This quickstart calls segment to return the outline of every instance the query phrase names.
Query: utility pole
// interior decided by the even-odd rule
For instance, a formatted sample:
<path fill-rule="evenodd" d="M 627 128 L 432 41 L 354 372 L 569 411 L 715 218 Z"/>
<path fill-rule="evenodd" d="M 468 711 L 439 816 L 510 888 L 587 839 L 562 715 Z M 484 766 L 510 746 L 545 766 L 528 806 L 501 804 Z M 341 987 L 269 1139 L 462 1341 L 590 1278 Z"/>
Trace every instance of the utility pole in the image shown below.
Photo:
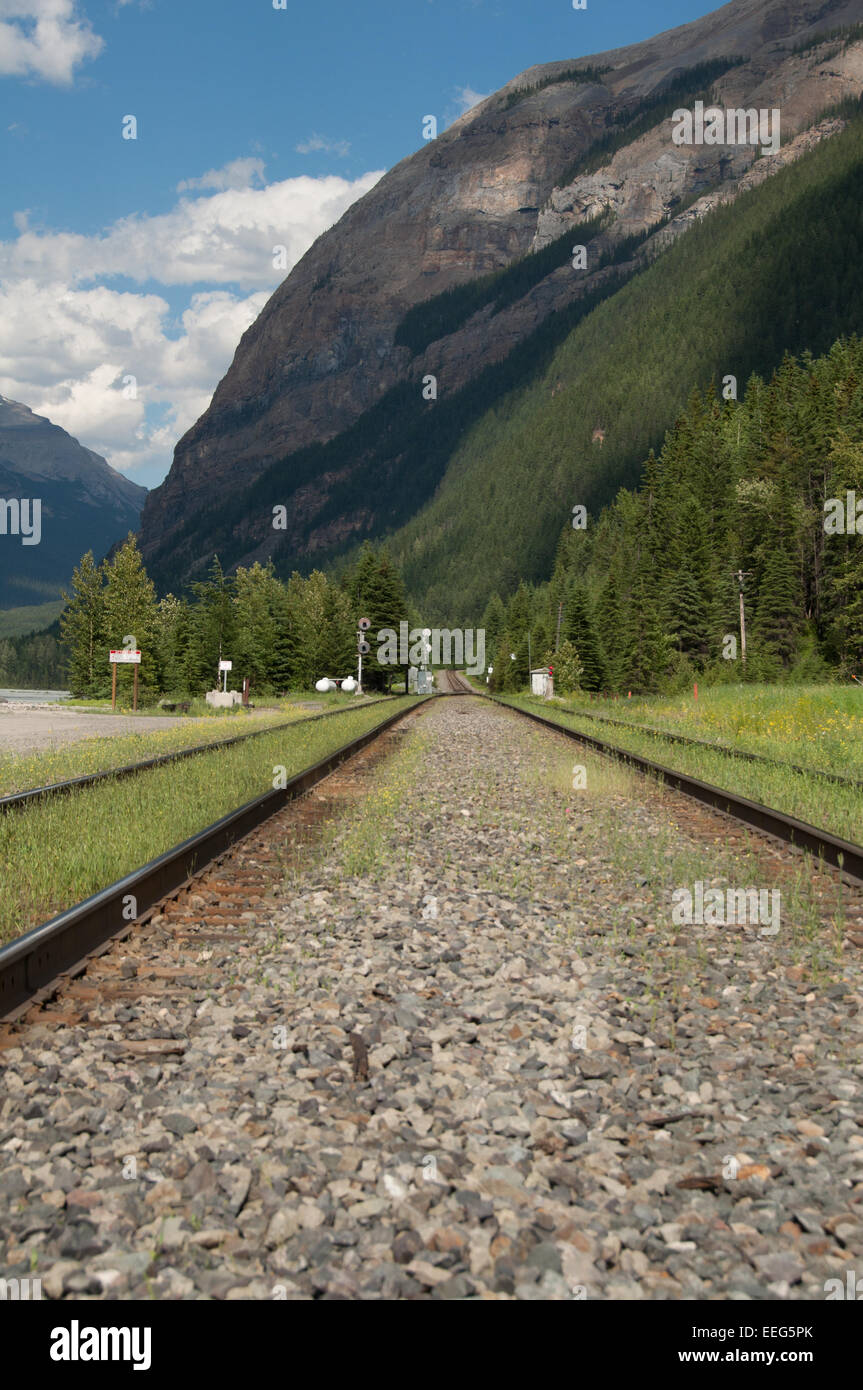
<path fill-rule="evenodd" d="M 741 659 L 744 669 L 746 664 L 746 640 L 745 617 L 744 590 L 745 580 L 751 573 L 742 571 L 742 569 L 738 569 L 735 576 L 737 580 L 739 589 L 739 614 L 741 645 Z"/>
<path fill-rule="evenodd" d="M 362 684 L 362 659 L 364 654 L 370 654 L 371 648 L 366 639 L 366 634 L 371 624 L 368 618 L 363 617 L 359 619 L 357 624 L 358 654 L 357 694 L 363 695 Z"/>
<path fill-rule="evenodd" d="M 563 605 L 563 601 L 561 600 L 559 604 L 556 633 L 555 649 L 555 653 L 559 651 L 560 634 Z"/>

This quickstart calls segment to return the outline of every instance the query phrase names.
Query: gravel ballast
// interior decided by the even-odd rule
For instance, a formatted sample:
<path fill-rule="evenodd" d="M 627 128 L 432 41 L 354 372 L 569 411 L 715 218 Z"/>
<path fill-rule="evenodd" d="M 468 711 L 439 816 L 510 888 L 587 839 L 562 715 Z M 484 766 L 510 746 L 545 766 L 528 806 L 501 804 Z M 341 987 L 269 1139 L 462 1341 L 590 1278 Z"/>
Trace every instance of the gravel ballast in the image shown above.
<path fill-rule="evenodd" d="M 673 803 L 631 775 L 585 757 L 587 788 L 572 790 L 574 746 L 478 700 L 446 699 L 412 722 L 394 758 L 367 770 L 365 796 L 330 831 L 331 843 L 295 877 L 225 924 L 203 923 L 206 888 L 186 896 L 186 935 L 177 937 L 170 913 L 145 924 L 115 952 L 118 977 L 141 987 L 132 1003 L 96 991 L 83 1021 L 32 1024 L 0 1052 L 0 1277 L 40 1277 L 46 1298 L 701 1300 L 821 1299 L 852 1270 L 863 1277 L 863 1118 L 859 951 L 832 943 L 829 923 L 810 939 L 790 904 L 775 937 L 757 926 L 673 925 L 671 889 L 696 881 L 749 885 L 753 864 L 730 879 L 727 854 L 675 825 Z"/>

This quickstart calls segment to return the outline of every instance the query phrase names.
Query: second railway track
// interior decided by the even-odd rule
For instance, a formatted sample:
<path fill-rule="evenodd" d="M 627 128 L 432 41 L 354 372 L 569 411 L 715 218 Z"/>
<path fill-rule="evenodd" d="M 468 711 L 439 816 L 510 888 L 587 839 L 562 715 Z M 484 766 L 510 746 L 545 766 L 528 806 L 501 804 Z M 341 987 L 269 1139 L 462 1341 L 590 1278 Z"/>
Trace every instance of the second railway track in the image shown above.
<path fill-rule="evenodd" d="M 0 949 L 0 1019 L 14 1017 L 44 990 L 52 988 L 60 977 L 82 967 L 87 958 L 130 927 L 123 905 L 134 903 L 133 926 L 146 918 L 160 900 L 173 893 L 267 819 L 312 789 L 336 768 L 375 741 L 402 719 L 408 719 L 427 702 L 421 698 L 411 709 L 402 708 L 287 781 L 285 786 L 272 790 L 244 804 L 131 873 Z M 292 721 L 290 728 L 305 721 Z"/>
<path fill-rule="evenodd" d="M 234 746 L 249 740 L 282 730 L 352 712 L 356 708 L 368 707 L 373 704 L 383 703 L 389 696 L 366 702 L 365 706 L 351 706 L 269 725 L 237 735 L 176 750 L 131 764 L 127 764 L 0 796 L 0 813 L 23 809 L 38 802 L 110 781 L 118 781 L 169 764 Z"/>
<path fill-rule="evenodd" d="M 863 847 L 782 812 L 653 761 L 600 739 L 568 727 L 552 719 L 474 690 L 462 675 L 452 671 L 442 673 L 447 688 L 443 693 L 450 695 L 472 695 L 495 703 L 600 753 L 626 763 L 690 797 L 794 848 L 806 851 L 856 884 L 863 884 Z"/>

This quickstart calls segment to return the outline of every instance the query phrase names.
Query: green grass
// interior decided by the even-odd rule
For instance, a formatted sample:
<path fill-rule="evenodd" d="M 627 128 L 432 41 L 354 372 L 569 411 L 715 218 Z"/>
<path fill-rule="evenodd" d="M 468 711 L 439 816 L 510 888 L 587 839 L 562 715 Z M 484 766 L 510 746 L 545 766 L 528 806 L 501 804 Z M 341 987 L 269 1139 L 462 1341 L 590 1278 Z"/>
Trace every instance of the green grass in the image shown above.
<path fill-rule="evenodd" d="M 651 726 L 690 737 L 725 743 L 730 747 L 863 780 L 863 687 L 826 684 L 799 686 L 753 685 L 722 685 L 700 689 L 697 701 L 691 691 L 675 696 L 590 701 L 583 695 L 566 700 L 568 708 Z"/>
<path fill-rule="evenodd" d="M 97 785 L 0 818 L 0 861 L 4 865 L 2 901 L 0 905 L 0 943 L 8 941 L 116 881 L 253 798 L 272 788 L 275 768 L 283 765 L 289 778 L 395 713 L 416 703 L 413 697 L 379 707 L 360 708 L 337 720 L 304 722 L 237 746 L 144 773 L 123 782 Z"/>
<path fill-rule="evenodd" d="M 524 696 L 505 696 L 505 703 L 539 712 L 562 725 L 769 806 L 856 843 L 863 839 L 863 795 L 857 790 L 836 785 L 816 776 L 800 775 L 781 766 L 771 767 L 741 761 L 724 752 L 673 744 L 659 736 L 622 728 L 603 726 L 562 705 Z M 826 728 L 828 738 L 834 739 L 818 764 L 853 777 L 855 764 L 847 757 L 841 762 L 842 750 L 863 721 L 853 708 L 829 714 L 828 693 L 848 695 L 838 687 L 813 687 L 818 697 L 772 687 L 721 687 L 698 695 L 704 712 L 685 720 L 685 701 L 625 701 L 632 719 L 639 715 L 660 728 L 663 713 L 677 731 L 716 741 L 719 729 L 747 731 L 750 741 L 756 729 L 761 741 L 756 751 L 784 760 L 794 751 L 796 761 L 807 736 L 803 729 Z M 602 702 L 613 706 L 617 718 L 622 702 Z M 857 707 L 863 713 L 863 698 Z M 816 765 L 810 753 L 810 766 Z"/>

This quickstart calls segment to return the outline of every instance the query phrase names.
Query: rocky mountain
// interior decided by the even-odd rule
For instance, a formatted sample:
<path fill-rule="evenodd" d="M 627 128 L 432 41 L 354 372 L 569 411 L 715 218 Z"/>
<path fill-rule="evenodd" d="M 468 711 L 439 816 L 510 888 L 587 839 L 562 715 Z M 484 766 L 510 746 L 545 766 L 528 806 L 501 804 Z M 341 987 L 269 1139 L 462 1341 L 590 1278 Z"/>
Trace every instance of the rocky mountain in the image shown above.
<path fill-rule="evenodd" d="M 33 413 L 27 406 L 0 396 L 0 515 L 0 607 L 9 608 L 40 604 L 57 597 L 69 583 L 73 568 L 89 548 L 99 560 L 117 539 L 137 528 L 147 491 L 111 468 L 104 458 L 87 448 L 47 418 Z"/>
<path fill-rule="evenodd" d="M 647 41 L 591 57 L 529 68 L 394 168 L 307 252 L 246 332 L 208 410 L 178 444 L 169 477 L 146 500 L 140 541 L 150 570 L 163 588 L 198 577 L 215 549 L 232 564 L 275 554 L 279 568 L 308 567 L 355 544 L 403 525 L 433 497 L 473 416 L 470 411 L 430 412 L 514 360 L 523 346 L 582 304 L 585 311 L 632 279 L 706 215 L 780 172 L 844 126 L 824 112 L 863 88 L 862 0 L 733 0 L 712 14 Z M 679 145 L 673 138 L 672 112 L 700 100 L 727 108 L 757 108 L 781 114 L 779 148 L 733 143 Z M 586 245 L 586 266 L 573 274 L 572 246 Z M 273 507 L 286 507 L 286 529 L 273 529 Z M 428 377 L 434 376 L 437 401 L 428 402 Z"/>

